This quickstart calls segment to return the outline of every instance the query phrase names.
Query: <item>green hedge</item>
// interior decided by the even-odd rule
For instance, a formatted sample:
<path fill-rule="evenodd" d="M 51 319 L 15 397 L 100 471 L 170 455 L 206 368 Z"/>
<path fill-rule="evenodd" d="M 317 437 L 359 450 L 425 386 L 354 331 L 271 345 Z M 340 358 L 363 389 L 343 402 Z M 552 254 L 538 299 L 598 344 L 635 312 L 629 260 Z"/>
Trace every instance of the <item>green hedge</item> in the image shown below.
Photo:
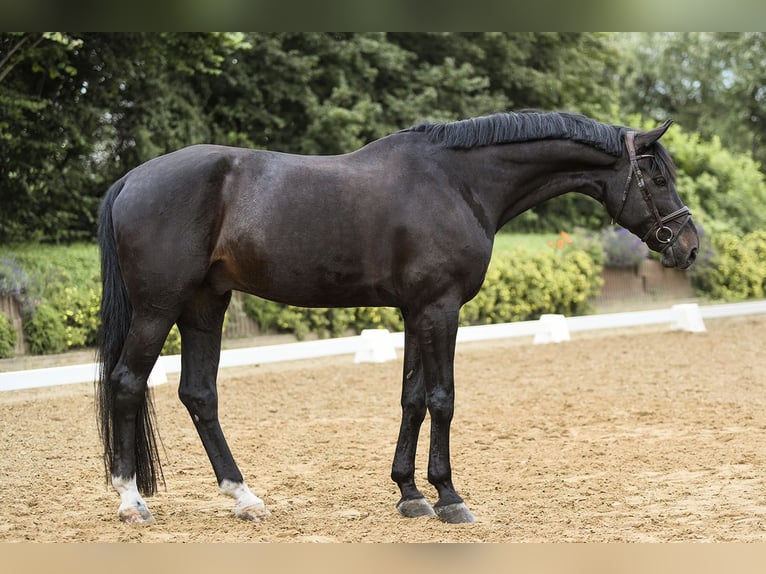
<path fill-rule="evenodd" d="M 34 308 L 34 313 L 27 317 L 23 322 L 22 328 L 31 353 L 36 354 L 50 354 L 61 353 L 74 346 L 69 346 L 67 340 L 64 313 L 47 304 L 43 303 Z"/>
<path fill-rule="evenodd" d="M 391 330 L 402 330 L 403 324 L 398 310 L 391 308 L 373 308 L 369 307 L 351 308 L 304 308 L 279 304 L 250 295 L 245 295 L 243 303 L 244 312 L 255 321 L 262 332 L 291 332 L 299 339 L 304 339 L 310 332 L 320 337 L 348 335 L 349 331 L 357 332 L 367 328 L 385 328 Z"/>
<path fill-rule="evenodd" d="M 692 272 L 692 283 L 699 293 L 714 300 L 740 300 L 766 297 L 766 231 L 754 231 L 741 237 L 732 233 L 720 233 L 712 235 L 709 241 L 705 235 L 702 247 L 707 247 L 709 253 L 704 261 L 699 261 Z"/>
<path fill-rule="evenodd" d="M 518 249 L 501 258 L 493 258 L 482 288 L 475 298 L 464 306 L 461 316 L 461 324 L 489 324 L 536 319 L 544 313 L 558 313 L 572 316 L 590 311 L 588 300 L 599 293 L 603 283 L 600 264 L 584 250 L 567 247 L 563 249 L 535 252 Z"/>
<path fill-rule="evenodd" d="M 21 301 L 24 333 L 31 353 L 52 353 L 94 345 L 97 332 L 100 291 L 98 251 L 95 245 L 52 246 L 29 245 L 17 248 L 0 248 L 0 287 Z M 550 248 L 505 247 L 495 252 L 482 288 L 475 298 L 463 307 L 461 325 L 498 323 L 534 319 L 544 313 L 581 314 L 589 311 L 588 302 L 602 288 L 601 269 L 605 260 L 603 238 L 576 237 L 572 244 L 568 235 L 562 234 L 560 240 L 549 242 Z M 766 231 L 754 231 L 739 239 L 737 235 L 725 233 L 704 234 L 700 258 L 692 273 L 692 280 L 699 293 L 711 299 L 732 300 L 766 297 Z M 394 331 L 403 330 L 402 320 L 397 308 L 308 309 L 282 305 L 246 295 L 243 310 L 257 322 L 263 332 L 289 332 L 301 339 L 313 334 L 320 337 L 345 335 L 366 328 L 384 328 Z M 13 347 L 6 320 L 0 316 L 0 354 L 12 352 Z M 167 340 L 163 353 L 179 353 L 180 338 L 175 327 Z"/>

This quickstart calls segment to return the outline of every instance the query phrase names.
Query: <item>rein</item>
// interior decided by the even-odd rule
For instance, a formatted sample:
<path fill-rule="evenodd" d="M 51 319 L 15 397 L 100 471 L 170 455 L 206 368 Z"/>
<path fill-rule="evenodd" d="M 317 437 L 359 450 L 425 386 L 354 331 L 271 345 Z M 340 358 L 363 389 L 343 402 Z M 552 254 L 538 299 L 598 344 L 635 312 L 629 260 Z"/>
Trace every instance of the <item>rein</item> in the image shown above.
<path fill-rule="evenodd" d="M 617 214 L 612 218 L 612 223 L 618 220 L 626 204 L 632 179 L 635 174 L 638 187 L 653 216 L 655 223 L 644 236 L 642 239 L 645 243 L 653 234 L 658 243 L 662 245 L 660 252 L 664 251 L 675 243 L 681 230 L 691 219 L 691 212 L 686 205 L 664 216 L 660 215 L 652 196 L 647 189 L 643 174 L 638 164 L 638 159 L 649 158 L 654 158 L 652 154 L 636 155 L 634 140 L 636 132 L 628 131 L 625 136 L 625 141 L 631 167 L 625 184 L 621 204 Z M 685 217 L 675 232 L 666 224 L 683 216 Z"/>

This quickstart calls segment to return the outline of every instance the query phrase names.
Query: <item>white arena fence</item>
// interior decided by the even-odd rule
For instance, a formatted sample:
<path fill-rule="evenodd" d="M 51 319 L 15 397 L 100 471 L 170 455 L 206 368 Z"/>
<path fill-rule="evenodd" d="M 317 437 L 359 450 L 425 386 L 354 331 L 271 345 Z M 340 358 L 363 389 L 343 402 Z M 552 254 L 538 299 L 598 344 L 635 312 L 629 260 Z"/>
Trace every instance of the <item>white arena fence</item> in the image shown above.
<path fill-rule="evenodd" d="M 737 303 L 698 306 L 696 303 L 675 305 L 661 309 L 570 317 L 550 314 L 544 315 L 538 320 L 489 325 L 460 327 L 456 342 L 461 343 L 516 337 L 532 337 L 535 344 L 569 341 L 571 332 L 666 324 L 668 329 L 703 333 L 706 329 L 703 319 L 708 319 L 766 313 L 766 300 Z M 339 355 L 354 354 L 354 362 L 380 362 L 397 359 L 396 350 L 404 348 L 404 333 L 390 333 L 384 329 L 369 329 L 357 336 L 228 350 L 221 351 L 219 368 L 224 368 L 309 359 Z M 98 367 L 96 363 L 20 371 L 0 372 L 0 391 L 5 391 L 90 382 L 95 381 Z M 167 374 L 181 372 L 181 355 L 159 357 L 150 377 L 149 385 L 167 383 Z"/>

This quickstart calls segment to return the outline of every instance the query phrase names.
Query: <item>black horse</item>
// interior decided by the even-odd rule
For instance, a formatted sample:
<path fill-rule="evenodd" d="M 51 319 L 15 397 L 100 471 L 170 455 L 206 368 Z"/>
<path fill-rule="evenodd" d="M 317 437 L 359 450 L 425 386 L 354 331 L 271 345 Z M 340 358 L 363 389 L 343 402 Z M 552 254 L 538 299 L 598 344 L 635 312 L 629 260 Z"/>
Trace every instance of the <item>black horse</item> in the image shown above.
<path fill-rule="evenodd" d="M 97 390 L 106 471 L 122 500 L 118 514 L 126 522 L 147 522 L 153 519 L 141 495 L 152 495 L 161 476 L 147 379 L 173 323 L 179 326 L 183 346 L 179 396 L 191 415 L 222 491 L 236 499 L 235 515 L 257 522 L 269 514 L 262 500 L 249 492 L 218 423 L 216 382 L 222 323 L 233 289 L 276 301 L 310 307 L 391 306 L 401 310 L 406 328 L 401 406 L 402 420 L 391 473 L 402 494 L 397 509 L 407 517 L 437 514 L 445 522 L 469 522 L 475 520 L 452 484 L 449 440 L 454 401 L 453 363 L 459 309 L 480 290 L 491 255 L 494 235 L 507 221 L 548 199 L 575 190 L 600 201 L 611 216 L 661 254 L 664 265 L 688 268 L 698 251 L 698 233 L 676 191 L 673 162 L 659 140 L 671 122 L 646 132 L 605 124 L 574 114 L 525 112 L 498 114 L 444 124 L 421 124 L 381 138 L 352 153 L 338 156 L 304 156 L 200 144 L 153 159 L 133 169 L 110 188 L 101 207 L 99 232 L 103 286 L 99 358 L 102 365 Z M 432 508 L 414 482 L 417 438 L 427 411 L 431 420 L 428 478 L 439 494 Z"/>

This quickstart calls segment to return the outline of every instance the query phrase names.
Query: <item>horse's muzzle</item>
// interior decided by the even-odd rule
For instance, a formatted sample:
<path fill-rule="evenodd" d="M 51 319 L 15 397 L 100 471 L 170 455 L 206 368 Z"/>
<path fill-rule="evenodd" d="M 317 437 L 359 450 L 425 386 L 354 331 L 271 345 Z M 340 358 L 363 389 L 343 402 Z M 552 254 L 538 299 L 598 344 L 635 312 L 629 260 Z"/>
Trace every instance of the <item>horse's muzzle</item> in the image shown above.
<path fill-rule="evenodd" d="M 661 262 L 664 267 L 673 268 L 677 268 L 682 270 L 687 269 L 695 262 L 698 254 L 698 247 L 693 247 L 685 254 L 679 254 L 677 248 L 674 244 L 662 252 Z"/>

